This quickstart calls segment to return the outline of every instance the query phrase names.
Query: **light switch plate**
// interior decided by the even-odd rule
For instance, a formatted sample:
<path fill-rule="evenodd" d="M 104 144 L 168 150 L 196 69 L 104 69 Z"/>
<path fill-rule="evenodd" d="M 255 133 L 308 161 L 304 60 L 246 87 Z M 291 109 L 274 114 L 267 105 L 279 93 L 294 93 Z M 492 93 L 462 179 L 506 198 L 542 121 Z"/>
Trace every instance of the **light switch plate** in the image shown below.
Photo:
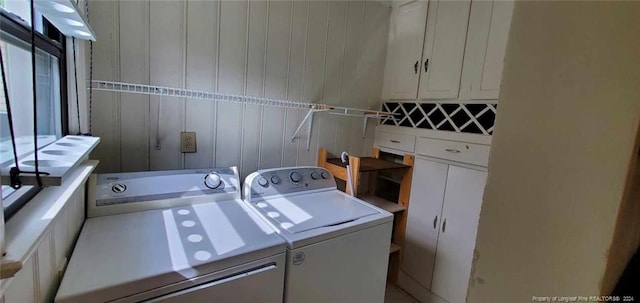
<path fill-rule="evenodd" d="M 181 136 L 180 134 L 181 140 L 181 145 L 180 143 L 182 153 L 194 153 L 197 151 L 196 142 L 196 133 L 194 132 L 181 132 Z"/>

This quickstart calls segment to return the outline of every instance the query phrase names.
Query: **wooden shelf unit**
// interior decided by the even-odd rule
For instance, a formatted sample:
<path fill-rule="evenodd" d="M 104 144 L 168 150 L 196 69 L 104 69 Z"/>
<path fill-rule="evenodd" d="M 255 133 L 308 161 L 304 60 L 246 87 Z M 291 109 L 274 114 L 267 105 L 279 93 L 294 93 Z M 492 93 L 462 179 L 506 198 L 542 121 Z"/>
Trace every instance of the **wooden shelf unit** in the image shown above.
<path fill-rule="evenodd" d="M 400 251 L 404 242 L 407 219 L 407 211 L 409 204 L 414 160 L 414 156 L 409 154 L 405 154 L 400 163 L 383 159 L 380 159 L 380 149 L 374 148 L 370 157 L 365 157 L 349 156 L 350 169 L 353 180 L 354 195 L 359 198 L 377 207 L 394 214 L 394 224 L 392 240 L 390 247 L 389 271 L 388 280 L 395 284 L 398 278 L 401 256 Z M 319 148 L 317 166 L 327 168 L 337 179 L 348 182 L 346 166 L 339 158 L 330 158 L 326 149 Z M 390 201 L 386 199 L 375 195 L 378 178 L 390 181 L 399 185 L 398 201 Z M 368 189 L 366 193 L 359 193 L 358 189 L 364 177 L 363 173 L 368 173 Z M 381 171 L 395 171 L 402 176 L 399 181 L 377 173 Z M 344 192 L 350 193 L 350 187 L 347 185 Z"/>
<path fill-rule="evenodd" d="M 394 243 L 391 243 L 390 246 L 390 254 L 392 254 L 396 252 L 399 252 L 401 249 L 402 248 L 398 245 Z"/>

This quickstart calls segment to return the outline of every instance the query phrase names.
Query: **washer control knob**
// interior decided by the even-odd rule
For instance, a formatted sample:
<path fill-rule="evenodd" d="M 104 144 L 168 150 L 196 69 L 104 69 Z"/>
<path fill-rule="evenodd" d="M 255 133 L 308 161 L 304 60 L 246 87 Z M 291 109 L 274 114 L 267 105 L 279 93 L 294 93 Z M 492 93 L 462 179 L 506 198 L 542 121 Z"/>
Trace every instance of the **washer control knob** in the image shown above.
<path fill-rule="evenodd" d="M 281 178 L 279 176 L 275 175 L 273 176 L 272 176 L 270 180 L 271 180 L 271 183 L 276 184 L 276 185 L 280 183 L 281 182 Z"/>
<path fill-rule="evenodd" d="M 206 175 L 205 174 L 204 181 L 205 186 L 211 189 L 215 189 L 219 187 L 222 183 L 222 181 L 220 177 L 217 173 L 210 173 Z"/>
<path fill-rule="evenodd" d="M 126 191 L 127 187 L 125 184 L 124 184 L 119 183 L 112 186 L 112 191 L 115 193 L 122 193 Z"/>
<path fill-rule="evenodd" d="M 301 181 L 302 179 L 302 175 L 299 173 L 295 171 L 293 172 L 291 172 L 289 177 L 292 182 L 297 183 Z"/>
<path fill-rule="evenodd" d="M 323 179 L 327 179 L 331 176 L 330 175 L 328 172 L 324 171 L 322 171 L 321 176 Z"/>
<path fill-rule="evenodd" d="M 259 177 L 258 182 L 259 185 L 263 187 L 267 187 L 268 183 L 268 180 L 263 177 Z"/>
<path fill-rule="evenodd" d="M 320 177 L 319 174 L 317 172 L 313 171 L 311 174 L 311 178 L 314 180 L 320 179 L 318 178 Z"/>

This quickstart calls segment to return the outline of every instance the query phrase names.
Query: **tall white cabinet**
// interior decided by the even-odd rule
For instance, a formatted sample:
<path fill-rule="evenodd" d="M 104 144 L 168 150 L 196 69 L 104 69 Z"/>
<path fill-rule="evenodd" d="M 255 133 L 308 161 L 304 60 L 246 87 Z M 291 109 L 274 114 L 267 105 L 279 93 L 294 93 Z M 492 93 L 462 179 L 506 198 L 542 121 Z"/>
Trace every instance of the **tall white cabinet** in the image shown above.
<path fill-rule="evenodd" d="M 460 0 L 456 1 L 440 0 L 421 1 L 417 0 L 393 5 L 385 68 L 385 78 L 383 92 L 383 99 L 401 100 L 413 99 L 452 99 L 456 100 L 497 99 L 501 80 L 501 75 L 514 1 L 494 0 Z"/>
<path fill-rule="evenodd" d="M 466 296 L 471 276 L 479 218 L 487 175 L 487 167 L 491 140 L 491 136 L 448 132 L 383 125 L 378 125 L 376 129 L 375 145 L 383 152 L 398 154 L 411 153 L 415 156 L 405 232 L 405 239 L 403 244 L 398 285 L 423 303 L 466 303 Z M 403 144 L 389 144 L 389 142 L 399 142 Z"/>

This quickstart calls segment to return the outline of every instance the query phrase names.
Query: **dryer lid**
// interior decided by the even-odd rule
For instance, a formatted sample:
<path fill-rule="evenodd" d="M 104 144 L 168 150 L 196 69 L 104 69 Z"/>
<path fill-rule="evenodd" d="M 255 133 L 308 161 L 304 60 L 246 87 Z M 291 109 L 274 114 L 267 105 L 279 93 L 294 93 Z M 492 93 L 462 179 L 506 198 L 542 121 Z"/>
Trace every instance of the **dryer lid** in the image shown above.
<path fill-rule="evenodd" d="M 334 190 L 322 192 L 269 199 L 256 203 L 256 208 L 260 210 L 264 215 L 272 220 L 278 227 L 286 230 L 294 234 L 312 230 L 319 228 L 332 226 L 356 220 L 360 218 L 380 213 L 379 211 L 362 203 L 351 197 Z"/>

